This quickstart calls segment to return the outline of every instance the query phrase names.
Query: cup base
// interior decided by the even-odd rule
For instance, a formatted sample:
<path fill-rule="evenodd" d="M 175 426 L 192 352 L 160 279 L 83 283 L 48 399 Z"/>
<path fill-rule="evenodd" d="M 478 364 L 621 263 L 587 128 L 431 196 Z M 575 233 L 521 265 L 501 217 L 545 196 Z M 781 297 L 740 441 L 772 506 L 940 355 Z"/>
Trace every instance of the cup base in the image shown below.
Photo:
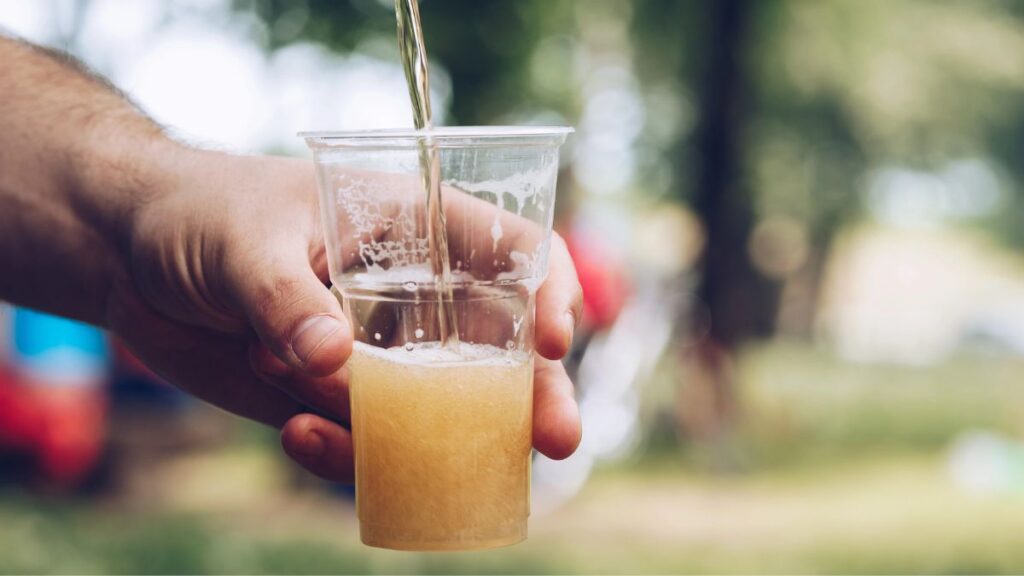
<path fill-rule="evenodd" d="M 524 541 L 527 536 L 527 519 L 513 521 L 482 532 L 476 536 L 453 539 L 427 540 L 416 538 L 402 538 L 394 526 L 377 525 L 360 523 L 360 534 L 362 543 L 368 546 L 403 551 L 460 551 L 479 550 L 509 546 Z"/>

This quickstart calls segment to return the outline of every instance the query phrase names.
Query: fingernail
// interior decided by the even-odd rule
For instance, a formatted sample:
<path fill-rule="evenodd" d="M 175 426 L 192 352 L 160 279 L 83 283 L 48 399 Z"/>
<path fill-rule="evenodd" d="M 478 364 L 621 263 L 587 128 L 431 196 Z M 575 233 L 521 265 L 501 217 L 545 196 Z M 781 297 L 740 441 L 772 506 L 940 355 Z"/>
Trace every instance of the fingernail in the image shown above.
<path fill-rule="evenodd" d="M 315 430 L 309 430 L 298 447 L 294 448 L 297 454 L 307 458 L 317 458 L 323 455 L 326 450 L 326 443 L 322 435 Z"/>
<path fill-rule="evenodd" d="M 563 320 L 566 330 L 567 335 L 568 334 L 567 338 L 566 351 L 570 348 L 573 338 L 576 325 L 576 321 L 575 317 L 572 312 L 567 312 L 564 316 Z"/>
<path fill-rule="evenodd" d="M 303 322 L 296 331 L 292 341 L 292 349 L 301 362 L 306 363 L 323 342 L 341 328 L 340 322 L 332 316 L 321 315 L 312 317 Z"/>

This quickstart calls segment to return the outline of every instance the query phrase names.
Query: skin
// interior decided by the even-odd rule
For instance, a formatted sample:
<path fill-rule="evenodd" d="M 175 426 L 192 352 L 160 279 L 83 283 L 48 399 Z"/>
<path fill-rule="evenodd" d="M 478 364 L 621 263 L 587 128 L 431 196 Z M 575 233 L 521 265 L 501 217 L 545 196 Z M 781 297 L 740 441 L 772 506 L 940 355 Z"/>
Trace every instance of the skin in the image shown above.
<path fill-rule="evenodd" d="M 0 299 L 84 321 L 112 331 L 145 363 L 173 385 L 226 410 L 280 429 L 283 450 L 303 467 L 327 479 L 349 483 L 353 475 L 351 436 L 348 429 L 347 359 L 352 347 L 351 329 L 336 299 L 331 295 L 312 164 L 285 158 L 241 156 L 197 149 L 171 139 L 114 88 L 65 56 L 0 36 L 0 184 Z M 579 444 L 581 427 L 571 383 L 558 360 L 568 351 L 582 302 L 579 284 L 563 240 L 552 241 L 548 276 L 537 298 L 534 446 L 550 458 L 567 458 Z"/>

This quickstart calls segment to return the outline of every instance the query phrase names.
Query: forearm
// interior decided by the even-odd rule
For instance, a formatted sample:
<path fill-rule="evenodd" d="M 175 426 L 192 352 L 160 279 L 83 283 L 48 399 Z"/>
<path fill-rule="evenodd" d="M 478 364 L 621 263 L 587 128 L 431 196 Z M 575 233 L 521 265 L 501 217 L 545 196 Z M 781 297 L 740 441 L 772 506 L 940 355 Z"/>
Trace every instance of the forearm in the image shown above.
<path fill-rule="evenodd" d="M 149 120 L 113 89 L 60 57 L 0 36 L 0 169 L 0 299 L 103 325 L 110 283 L 126 267 L 126 240 L 133 210 L 158 187 L 160 160 L 178 148 Z"/>

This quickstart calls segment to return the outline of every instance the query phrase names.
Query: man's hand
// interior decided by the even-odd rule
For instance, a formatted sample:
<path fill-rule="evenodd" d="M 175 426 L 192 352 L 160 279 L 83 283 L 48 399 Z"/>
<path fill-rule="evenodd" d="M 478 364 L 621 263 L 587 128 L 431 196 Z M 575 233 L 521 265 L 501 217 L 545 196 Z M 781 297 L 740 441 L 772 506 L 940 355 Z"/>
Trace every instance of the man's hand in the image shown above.
<path fill-rule="evenodd" d="M 282 439 L 286 452 L 317 475 L 341 482 L 352 478 L 352 445 L 348 428 L 348 381 L 344 365 L 352 346 L 351 329 L 328 285 L 327 263 L 310 163 L 272 158 L 249 158 L 182 150 L 164 190 L 156 193 L 133 214 L 130 238 L 131 274 L 117 284 L 110 301 L 110 325 L 145 363 L 192 394 L 232 412 L 283 428 Z M 534 444 L 546 455 L 559 459 L 571 453 L 580 441 L 580 418 L 572 396 L 572 387 L 558 359 L 567 352 L 580 302 L 579 286 L 563 242 L 554 242 L 550 277 L 538 295 L 538 348 L 543 357 L 537 360 Z"/>
<path fill-rule="evenodd" d="M 111 328 L 151 368 L 175 385 L 228 411 L 281 428 L 284 450 L 306 468 L 326 478 L 345 481 L 352 477 L 352 445 L 348 429 L 347 377 L 344 365 L 352 346 L 351 329 L 330 290 L 311 162 L 240 156 L 195 150 L 174 142 L 111 87 L 67 57 L 0 36 L 0 197 L 0 299 Z M 554 240 L 548 279 L 538 293 L 534 425 L 534 446 L 556 459 L 570 455 L 580 439 L 580 423 L 571 385 L 558 359 L 567 352 L 580 305 L 580 289 L 563 241 Z"/>
<path fill-rule="evenodd" d="M 347 374 L 344 365 L 352 346 L 351 329 L 337 301 L 327 288 L 328 276 L 312 165 L 306 161 L 243 157 L 181 149 L 175 156 L 170 178 L 134 213 L 130 235 L 131 275 L 116 284 L 110 302 L 110 325 L 148 365 L 189 392 L 231 411 L 282 428 L 283 447 L 296 461 L 325 478 L 346 481 L 352 477 L 352 447 L 348 424 Z M 536 360 L 534 443 L 541 452 L 556 459 L 573 452 L 580 438 L 580 425 L 570 383 L 559 360 L 568 350 L 579 309 L 580 289 L 563 242 L 554 241 L 550 275 L 538 295 L 537 348 L 542 356 Z"/>

